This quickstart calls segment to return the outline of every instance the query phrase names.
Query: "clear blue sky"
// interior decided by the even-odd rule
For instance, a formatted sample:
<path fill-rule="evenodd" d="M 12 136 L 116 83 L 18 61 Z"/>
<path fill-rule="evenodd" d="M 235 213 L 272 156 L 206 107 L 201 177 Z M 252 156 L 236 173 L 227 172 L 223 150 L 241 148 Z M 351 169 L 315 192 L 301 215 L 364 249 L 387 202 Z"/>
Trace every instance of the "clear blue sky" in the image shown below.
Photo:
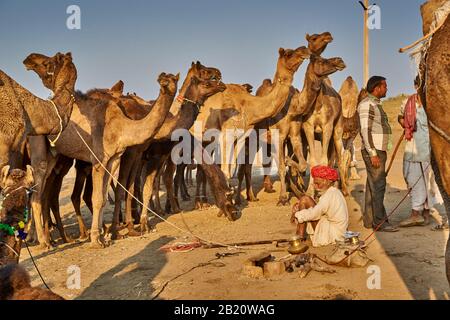
<path fill-rule="evenodd" d="M 250 83 L 257 89 L 264 78 L 271 78 L 274 74 L 279 47 L 292 48 L 306 44 L 305 33 L 331 32 L 334 39 L 323 55 L 327 57 L 341 56 L 347 64 L 347 69 L 332 76 L 333 85 L 338 89 L 346 76 L 352 75 L 360 88 L 362 80 L 362 8 L 356 0 L 285 0 L 275 1 L 253 0 L 187 0 L 153 1 L 135 0 L 117 1 L 92 0 L 88 1 L 44 0 L 40 1 L 10 0 L 0 0 L 0 68 L 32 92 L 42 97 L 48 97 L 48 92 L 34 73 L 25 70 L 22 61 L 31 51 L 51 55 L 59 51 L 64 52 L 71 51 L 78 70 L 77 88 L 84 91 L 94 87 L 109 87 L 119 79 L 125 81 L 125 91 L 133 91 L 148 99 L 156 97 L 158 90 L 156 79 L 160 72 L 181 73 L 182 80 L 192 60 L 199 60 L 205 65 L 218 67 L 222 71 L 224 83 Z M 371 41 L 370 73 L 387 76 L 389 91 L 388 96 L 412 92 L 413 69 L 407 55 L 398 53 L 398 48 L 412 42 L 421 36 L 421 21 L 419 7 L 425 0 L 374 0 L 381 8 L 381 30 L 370 31 Z M 66 28 L 66 7 L 75 3 L 81 7 L 81 30 L 70 30 Z M 305 69 L 304 65 L 296 75 L 294 86 L 301 87 Z"/>

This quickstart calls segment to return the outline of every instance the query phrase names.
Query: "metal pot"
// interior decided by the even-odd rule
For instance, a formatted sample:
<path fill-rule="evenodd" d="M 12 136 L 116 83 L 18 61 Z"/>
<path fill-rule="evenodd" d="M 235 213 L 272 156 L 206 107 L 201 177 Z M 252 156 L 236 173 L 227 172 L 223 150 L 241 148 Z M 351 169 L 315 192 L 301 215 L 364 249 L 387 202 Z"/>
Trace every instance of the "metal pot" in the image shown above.
<path fill-rule="evenodd" d="M 289 253 L 294 254 L 298 254 L 303 253 L 307 251 L 309 247 L 303 243 L 302 242 L 300 237 L 299 236 L 295 236 L 291 238 L 289 242 L 290 245 L 287 250 L 288 250 Z"/>

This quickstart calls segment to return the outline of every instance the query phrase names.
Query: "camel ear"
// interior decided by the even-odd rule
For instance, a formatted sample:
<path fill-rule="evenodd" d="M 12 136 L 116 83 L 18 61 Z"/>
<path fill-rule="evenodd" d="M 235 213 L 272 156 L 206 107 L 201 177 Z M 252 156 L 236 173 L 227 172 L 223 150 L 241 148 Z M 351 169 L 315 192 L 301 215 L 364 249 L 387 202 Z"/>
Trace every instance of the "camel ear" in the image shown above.
<path fill-rule="evenodd" d="M 177 73 L 175 77 L 176 81 L 179 81 L 180 73 Z"/>
<path fill-rule="evenodd" d="M 285 49 L 283 48 L 279 48 L 279 53 L 280 57 L 284 55 L 285 51 Z"/>
<path fill-rule="evenodd" d="M 3 167 L 0 173 L 0 185 L 3 189 L 4 188 L 6 181 L 7 178 L 9 173 L 10 167 L 11 166 L 7 165 Z"/>
<path fill-rule="evenodd" d="M 26 178 L 25 180 L 28 186 L 32 186 L 34 183 L 34 170 L 31 165 L 27 165 L 26 168 L 27 168 L 26 173 Z"/>
<path fill-rule="evenodd" d="M 306 33 L 305 39 L 308 41 L 310 40 L 311 36 L 310 37 L 309 33 Z"/>
<path fill-rule="evenodd" d="M 110 91 L 116 92 L 123 93 L 124 83 L 122 80 L 120 80 L 115 84 L 114 83 L 113 87 L 111 87 Z"/>

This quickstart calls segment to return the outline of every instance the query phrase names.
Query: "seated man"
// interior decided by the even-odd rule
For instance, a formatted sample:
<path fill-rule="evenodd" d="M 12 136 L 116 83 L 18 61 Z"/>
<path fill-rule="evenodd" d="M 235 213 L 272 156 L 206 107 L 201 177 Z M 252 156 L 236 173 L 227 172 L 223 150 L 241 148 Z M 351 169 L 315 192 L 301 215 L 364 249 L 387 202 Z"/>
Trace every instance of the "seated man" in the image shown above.
<path fill-rule="evenodd" d="M 320 198 L 317 204 L 310 196 L 304 196 L 300 198 L 298 203 L 293 207 L 293 212 L 291 218 L 292 223 L 298 222 L 297 233 L 302 239 L 306 240 L 306 233 L 310 234 L 313 247 L 321 246 L 325 246 L 329 244 L 333 244 L 337 241 L 343 241 L 345 232 L 347 231 L 348 223 L 348 211 L 346 202 L 344 197 L 340 190 L 333 186 L 333 183 L 338 180 L 338 174 L 336 170 L 326 166 L 316 166 L 311 169 L 311 175 L 314 180 L 314 186 L 315 192 Z"/>

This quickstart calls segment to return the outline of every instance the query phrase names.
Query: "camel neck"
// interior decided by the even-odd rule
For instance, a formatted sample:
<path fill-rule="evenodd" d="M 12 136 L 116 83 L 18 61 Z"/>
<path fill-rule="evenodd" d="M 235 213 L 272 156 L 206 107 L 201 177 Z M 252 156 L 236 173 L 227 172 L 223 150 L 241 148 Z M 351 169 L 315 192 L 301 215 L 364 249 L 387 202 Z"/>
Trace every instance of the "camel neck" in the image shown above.
<path fill-rule="evenodd" d="M 305 114 L 309 113 L 312 109 L 317 98 L 320 92 L 321 86 L 321 80 L 316 77 L 311 71 L 309 67 L 306 73 L 303 87 L 301 93 L 297 94 L 297 101 L 295 109 L 293 110 L 295 114 L 299 115 L 301 114 Z"/>
<path fill-rule="evenodd" d="M 58 114 L 59 114 L 62 120 L 63 130 L 69 121 L 72 109 L 72 97 L 68 91 L 56 96 L 52 99 L 53 103 L 48 100 L 43 100 L 37 97 L 34 98 L 34 103 L 24 104 L 25 111 L 31 124 L 31 130 L 29 135 L 33 136 L 38 135 L 48 135 L 57 134 L 61 129 L 61 123 Z"/>
<path fill-rule="evenodd" d="M 125 146 L 130 146 L 142 144 L 155 136 L 163 124 L 171 106 L 175 96 L 174 94 L 169 94 L 161 92 L 150 112 L 141 120 L 130 120 L 123 117 L 123 121 L 124 125 L 122 126 L 123 134 L 121 138 Z"/>
<path fill-rule="evenodd" d="M 264 96 L 260 97 L 256 97 L 252 98 L 253 102 L 247 105 L 243 108 L 242 112 L 245 113 L 245 118 L 247 119 L 248 125 L 252 126 L 256 124 L 265 119 L 270 118 L 274 116 L 280 112 L 284 106 L 288 98 L 293 78 L 292 76 L 288 77 L 286 76 L 283 78 L 276 78 L 274 86 L 270 93 Z"/>

